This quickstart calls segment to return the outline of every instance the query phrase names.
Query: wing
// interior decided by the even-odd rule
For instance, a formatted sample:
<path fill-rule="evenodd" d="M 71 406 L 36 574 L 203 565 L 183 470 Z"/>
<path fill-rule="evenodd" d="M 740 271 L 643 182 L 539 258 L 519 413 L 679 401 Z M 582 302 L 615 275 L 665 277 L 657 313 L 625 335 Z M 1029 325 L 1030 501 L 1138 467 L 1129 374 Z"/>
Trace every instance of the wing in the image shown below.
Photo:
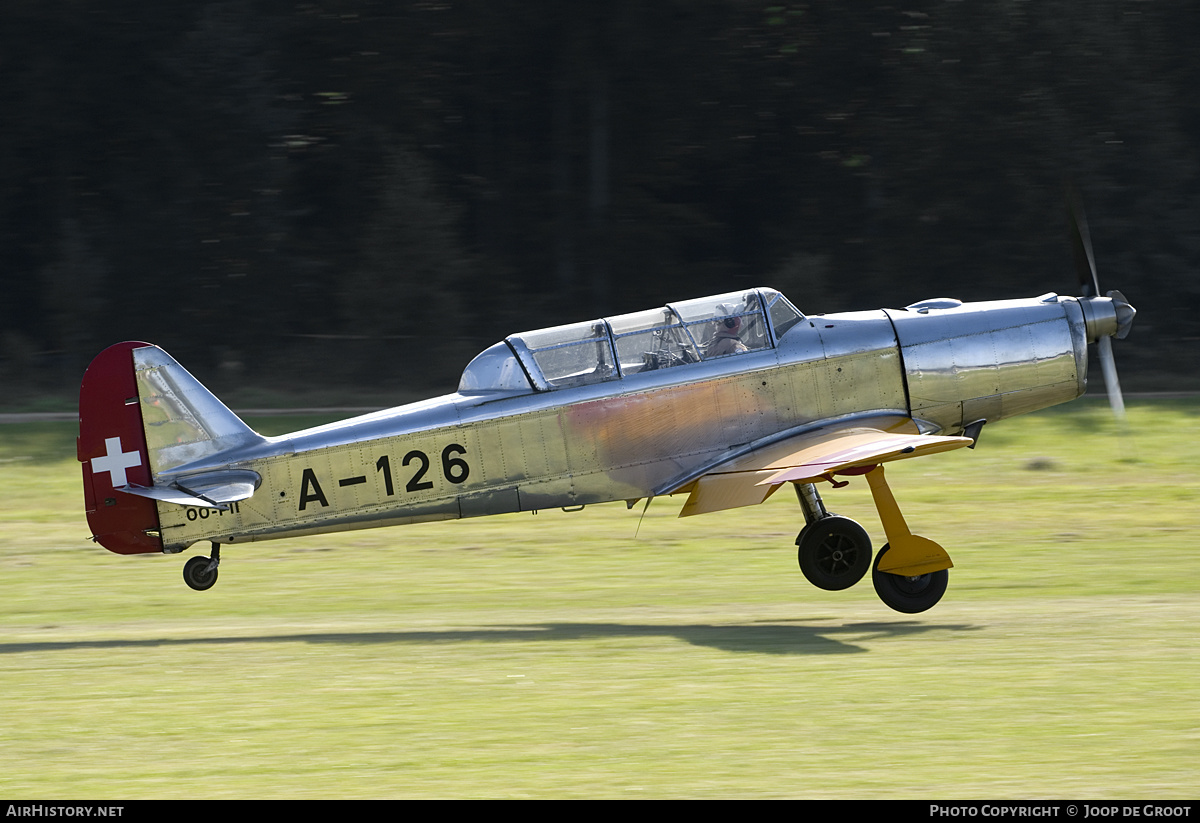
<path fill-rule="evenodd" d="M 957 449 L 974 443 L 973 438 L 924 435 L 911 418 L 889 415 L 831 424 L 753 450 L 714 464 L 702 474 L 672 489 L 670 493 L 691 492 L 680 513 L 682 517 L 761 503 L 786 482 L 811 482 L 892 461 Z"/>

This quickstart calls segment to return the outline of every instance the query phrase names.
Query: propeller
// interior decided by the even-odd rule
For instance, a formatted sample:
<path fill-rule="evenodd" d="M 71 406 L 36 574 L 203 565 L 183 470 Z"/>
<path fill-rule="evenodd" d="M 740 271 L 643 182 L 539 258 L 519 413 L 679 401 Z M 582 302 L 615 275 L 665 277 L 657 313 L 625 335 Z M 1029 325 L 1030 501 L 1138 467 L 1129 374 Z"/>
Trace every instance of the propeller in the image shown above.
<path fill-rule="evenodd" d="M 1111 290 L 1102 298 L 1089 230 L 1079 197 L 1073 188 L 1068 187 L 1067 194 L 1076 271 L 1081 290 L 1080 304 L 1084 310 L 1089 342 L 1095 342 L 1109 401 L 1115 416 L 1122 424 L 1125 420 L 1125 408 L 1117 374 L 1111 341 L 1113 336 L 1123 340 L 1129 333 L 1136 311 L 1120 291 Z"/>

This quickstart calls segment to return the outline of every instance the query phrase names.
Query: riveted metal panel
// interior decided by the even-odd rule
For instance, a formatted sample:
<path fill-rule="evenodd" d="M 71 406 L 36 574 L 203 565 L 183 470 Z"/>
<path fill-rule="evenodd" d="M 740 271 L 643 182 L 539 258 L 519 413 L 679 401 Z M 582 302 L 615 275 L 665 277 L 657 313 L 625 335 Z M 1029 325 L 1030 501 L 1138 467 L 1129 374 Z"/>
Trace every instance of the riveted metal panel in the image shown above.
<path fill-rule="evenodd" d="M 902 347 L 912 413 L 952 431 L 975 419 L 995 420 L 1069 400 L 1081 393 L 1083 385 L 1079 371 L 1078 335 L 1073 329 L 1068 310 L 1053 294 L 1043 298 L 969 304 L 948 308 L 926 308 L 919 310 L 888 311 Z"/>

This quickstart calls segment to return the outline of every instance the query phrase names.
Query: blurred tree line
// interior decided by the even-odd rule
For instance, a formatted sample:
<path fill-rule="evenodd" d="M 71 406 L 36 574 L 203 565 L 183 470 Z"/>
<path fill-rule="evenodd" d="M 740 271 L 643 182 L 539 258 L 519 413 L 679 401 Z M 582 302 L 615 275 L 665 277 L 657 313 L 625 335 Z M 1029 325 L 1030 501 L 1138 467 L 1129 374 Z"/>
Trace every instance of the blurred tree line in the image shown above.
<path fill-rule="evenodd" d="M 9 0 L 0 11 L 0 382 L 6 396 L 74 387 L 91 357 L 113 341 L 139 338 L 160 344 L 213 386 L 255 383 L 451 390 L 469 357 L 504 334 L 755 285 L 779 287 L 805 312 L 900 306 L 936 295 L 972 300 L 1075 291 L 1062 184 L 1074 180 L 1088 209 L 1103 287 L 1122 289 L 1141 311 L 1132 336 L 1117 348 L 1127 386 L 1200 388 L 1187 358 L 1200 338 L 1200 190 L 1197 169 L 1200 6 L 1143 0 L 1037 0 L 764 3 L 739 0 L 610 0 L 602 5 L 523 0 L 148 3 L 131 0 Z"/>

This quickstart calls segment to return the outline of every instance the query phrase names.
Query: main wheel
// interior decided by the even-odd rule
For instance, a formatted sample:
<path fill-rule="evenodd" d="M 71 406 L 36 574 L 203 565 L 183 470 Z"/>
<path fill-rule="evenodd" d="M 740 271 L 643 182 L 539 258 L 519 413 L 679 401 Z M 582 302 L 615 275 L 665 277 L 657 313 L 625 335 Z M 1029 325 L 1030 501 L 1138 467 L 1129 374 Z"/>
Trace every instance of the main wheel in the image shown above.
<path fill-rule="evenodd" d="M 189 559 L 183 569 L 183 576 L 187 585 L 196 591 L 203 591 L 212 587 L 217 580 L 218 571 L 215 567 L 210 571 L 206 570 L 210 562 L 210 557 L 195 556 Z"/>
<path fill-rule="evenodd" d="M 874 587 L 881 600 L 892 609 L 903 613 L 914 614 L 928 610 L 938 603 L 945 592 L 948 584 L 948 569 L 911 577 L 878 571 L 880 561 L 888 550 L 890 545 L 885 544 L 878 553 L 875 559 L 872 574 Z"/>
<path fill-rule="evenodd" d="M 870 567 L 872 548 L 868 534 L 858 523 L 846 517 L 833 515 L 811 522 L 801 531 L 796 540 L 798 563 L 805 577 L 818 588 L 833 591 L 849 588 L 861 580 Z"/>

